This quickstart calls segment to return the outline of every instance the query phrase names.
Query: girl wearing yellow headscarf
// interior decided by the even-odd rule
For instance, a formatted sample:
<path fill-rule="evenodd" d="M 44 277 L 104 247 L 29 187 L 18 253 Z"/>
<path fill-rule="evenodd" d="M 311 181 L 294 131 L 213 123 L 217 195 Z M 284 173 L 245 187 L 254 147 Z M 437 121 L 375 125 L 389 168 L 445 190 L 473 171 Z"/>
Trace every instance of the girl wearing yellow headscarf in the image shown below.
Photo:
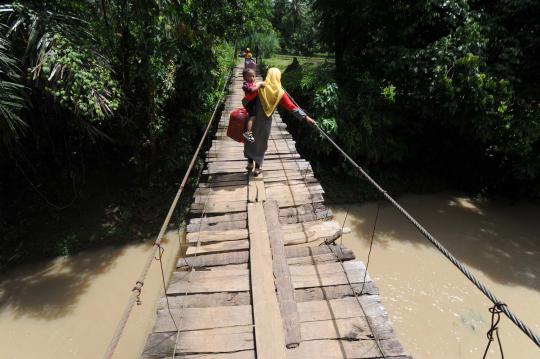
<path fill-rule="evenodd" d="M 244 154 L 248 161 L 247 169 L 252 170 L 255 161 L 255 169 L 253 173 L 256 176 L 261 173 L 265 153 L 267 149 L 268 141 L 271 132 L 272 116 L 276 108 L 279 106 L 289 111 L 296 119 L 305 120 L 310 124 L 316 123 L 306 113 L 292 102 L 281 85 L 281 73 L 279 69 L 271 67 L 268 71 L 264 83 L 266 85 L 258 90 L 258 96 L 256 104 L 257 108 L 257 117 L 253 124 L 252 132 L 256 142 L 244 142 Z"/>

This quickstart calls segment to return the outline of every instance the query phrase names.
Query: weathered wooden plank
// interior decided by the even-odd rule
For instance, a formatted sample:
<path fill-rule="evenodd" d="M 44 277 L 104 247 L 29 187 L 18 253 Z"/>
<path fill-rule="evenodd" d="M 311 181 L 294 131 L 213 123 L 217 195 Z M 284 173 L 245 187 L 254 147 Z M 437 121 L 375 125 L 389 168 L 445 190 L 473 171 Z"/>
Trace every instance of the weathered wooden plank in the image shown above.
<path fill-rule="evenodd" d="M 255 183 L 257 194 L 257 201 L 262 202 L 266 201 L 267 197 L 265 189 L 264 180 L 264 172 L 257 177 L 255 177 Z"/>
<path fill-rule="evenodd" d="M 246 160 L 242 153 L 234 154 L 223 153 L 219 153 L 215 156 L 207 157 L 205 162 L 226 161 L 240 161 L 245 162 Z M 276 159 L 281 157 L 285 159 L 296 159 L 300 158 L 300 154 L 296 153 L 285 153 L 281 154 L 266 154 L 264 159 Z"/>
<path fill-rule="evenodd" d="M 230 201 L 248 200 L 247 191 L 242 195 L 238 195 L 234 193 L 225 193 L 205 195 L 194 195 L 194 203 L 202 204 L 207 203 L 229 202 Z"/>
<path fill-rule="evenodd" d="M 242 264 L 231 264 L 219 266 L 215 266 L 207 268 L 207 270 L 213 271 L 230 270 L 249 270 L 247 262 Z"/>
<path fill-rule="evenodd" d="M 283 241 L 283 235 L 279 221 L 279 208 L 277 202 L 271 200 L 264 203 L 264 210 L 272 254 L 272 258 L 274 278 L 285 334 L 285 344 L 287 348 L 294 348 L 298 346 L 301 340 L 301 337 L 298 313 L 294 296 L 294 288 L 292 284 Z"/>
<path fill-rule="evenodd" d="M 243 220 L 247 220 L 247 212 L 242 212 L 240 213 L 233 213 L 221 215 L 202 217 L 199 216 L 194 218 L 190 219 L 190 224 L 193 224 L 201 222 L 203 223 L 214 224 L 224 222 L 236 221 Z"/>
<path fill-rule="evenodd" d="M 353 283 L 360 283 L 364 281 L 365 268 L 361 262 L 357 261 L 349 261 L 341 263 L 327 263 L 315 265 L 306 265 L 290 266 L 291 275 L 294 287 L 297 288 L 303 288 L 339 285 Z M 365 281 L 371 281 L 370 275 L 366 275 Z"/>
<path fill-rule="evenodd" d="M 295 292 L 295 297 L 298 303 L 299 302 L 321 300 L 325 300 L 338 299 L 351 296 L 360 295 L 378 295 L 379 291 L 375 284 L 370 281 L 365 283 L 359 283 L 342 285 L 296 289 Z"/>
<path fill-rule="evenodd" d="M 189 293 L 204 293 L 227 292 L 240 292 L 250 290 L 249 281 L 249 270 L 238 270 L 234 271 L 230 270 L 227 271 L 194 271 L 186 272 L 178 271 L 173 273 L 167 292 L 167 294 L 174 295 Z"/>
<path fill-rule="evenodd" d="M 288 265 L 296 265 L 317 264 L 331 262 L 335 262 L 339 261 L 338 257 L 333 253 L 331 254 L 324 254 L 312 256 L 295 258 L 287 259 Z M 354 258 L 345 258 L 340 260 L 345 260 L 354 259 Z"/>
<path fill-rule="evenodd" d="M 338 255 L 346 254 L 348 256 L 355 254 L 349 249 L 342 245 L 325 245 L 323 246 L 293 246 L 285 247 L 285 251 L 288 258 L 304 257 L 323 254 L 335 253 Z"/>
<path fill-rule="evenodd" d="M 196 196 L 218 195 L 223 194 L 233 194 L 236 196 L 243 196 L 243 197 L 247 196 L 247 190 L 245 186 L 239 185 L 234 185 L 230 186 L 226 186 L 215 188 L 197 188 L 194 193 L 195 197 Z"/>
<path fill-rule="evenodd" d="M 289 265 L 308 264 L 313 264 L 321 262 L 329 261 L 331 256 L 337 260 L 351 260 L 355 258 L 354 252 L 342 246 L 335 246 L 296 247 L 285 247 L 285 253 Z M 239 264 L 248 263 L 249 259 L 249 251 L 239 251 L 215 254 L 203 254 L 188 258 L 180 258 L 177 263 L 177 268 L 188 267 L 205 267 L 220 266 L 232 264 Z"/>
<path fill-rule="evenodd" d="M 301 322 L 352 318 L 370 316 L 385 316 L 386 312 L 382 305 L 379 297 L 375 295 L 369 296 L 363 295 L 356 297 L 347 297 L 339 299 L 316 301 L 298 302 L 298 311 Z"/>
<path fill-rule="evenodd" d="M 294 216 L 296 215 L 311 214 L 316 212 L 328 210 L 322 203 L 308 203 L 310 204 L 305 204 L 293 207 L 287 208 L 280 208 L 280 217 Z"/>
<path fill-rule="evenodd" d="M 179 309 L 171 308 L 170 312 L 166 309 L 162 309 L 158 310 L 153 332 L 162 332 L 175 331 L 177 327 L 182 331 L 208 329 L 235 326 L 253 325 L 251 305 L 244 305 L 242 306 L 230 306 L 197 308 L 181 308 Z M 176 323 L 176 326 L 171 317 L 171 313 Z"/>
<path fill-rule="evenodd" d="M 276 186 L 266 186 L 266 191 L 268 195 L 272 195 L 276 196 L 285 192 L 291 192 L 297 194 L 301 194 L 305 196 L 312 194 L 321 194 L 325 192 L 320 185 L 315 182 L 307 185 L 305 184 L 299 184 L 293 185 L 289 183 L 277 182 L 271 182 Z"/>
<path fill-rule="evenodd" d="M 202 359 L 206 358 L 217 359 L 255 359 L 255 354 L 254 350 L 247 350 L 243 351 L 229 353 L 222 353 L 216 354 L 218 353 L 208 354 L 197 354 L 183 355 L 181 359 Z M 175 358 L 166 358 L 169 359 L 177 359 Z"/>
<path fill-rule="evenodd" d="M 295 215 L 280 216 L 280 220 L 283 224 L 287 224 L 300 223 L 319 220 L 323 219 L 325 220 L 330 219 L 334 216 L 331 210 L 327 209 L 327 210 L 318 211 L 311 213 Z M 284 209 L 289 209 L 287 208 L 281 208 Z"/>
<path fill-rule="evenodd" d="M 217 174 L 209 176 L 209 181 L 210 183 L 223 182 L 232 182 L 243 181 L 246 185 L 248 180 L 248 176 L 247 171 L 243 173 L 221 174 Z M 232 184 L 228 184 L 229 187 Z"/>
<path fill-rule="evenodd" d="M 308 222 L 297 224 L 287 224 L 282 226 L 284 234 L 284 240 L 286 245 L 306 243 L 317 241 L 333 240 L 340 237 L 341 229 L 338 223 L 334 221 L 322 221 L 320 222 Z"/>
<path fill-rule="evenodd" d="M 232 229 L 234 230 L 212 231 L 204 231 L 188 233 L 186 236 L 187 243 L 203 243 L 207 242 L 228 241 L 233 241 L 240 240 L 248 238 L 248 229 Z"/>
<path fill-rule="evenodd" d="M 247 185 L 247 179 L 245 180 L 228 181 L 224 181 L 218 182 L 220 181 L 212 182 L 203 182 L 199 183 L 199 188 L 211 188 L 228 187 L 234 185 L 243 185 L 243 186 Z"/>
<path fill-rule="evenodd" d="M 200 294 L 180 295 L 164 297 L 160 297 L 158 308 L 163 309 L 167 308 L 167 301 L 170 308 L 174 309 L 187 308 L 197 308 L 230 306 L 243 305 L 251 305 L 251 297 L 248 291 L 244 292 L 225 292 Z"/>
<path fill-rule="evenodd" d="M 285 349 L 284 336 L 281 316 L 279 307 L 275 292 L 273 278 L 271 253 L 263 207 L 261 202 L 248 204 L 248 226 L 250 230 L 250 239 L 251 243 L 250 252 L 250 261 L 254 319 L 257 356 L 261 358 L 285 358 Z"/>
<path fill-rule="evenodd" d="M 240 229 L 247 229 L 247 220 L 243 220 L 231 221 L 215 222 L 207 223 L 209 222 L 204 222 L 190 223 L 186 228 L 187 232 L 212 231 L 218 231 Z M 243 213 L 237 213 L 240 214 L 245 214 Z"/>
<path fill-rule="evenodd" d="M 256 358 L 254 350 L 244 350 L 236 352 L 228 353 L 221 353 L 203 354 L 205 353 L 197 354 L 183 355 L 181 359 L 202 359 L 206 358 L 210 359 L 254 359 Z M 175 358 L 166 358 L 169 359 L 177 359 Z"/>
<path fill-rule="evenodd" d="M 245 250 L 249 248 L 249 241 L 247 240 L 227 241 L 220 242 L 214 243 L 206 243 L 188 247 L 185 256 L 187 257 L 201 254 L 210 253 L 216 253 L 229 252 L 241 250 Z"/>
<path fill-rule="evenodd" d="M 304 203 L 306 201 L 306 203 L 311 203 L 316 202 L 316 203 L 324 201 L 322 194 L 318 193 L 311 194 L 306 192 L 307 193 L 299 192 L 293 192 L 284 190 L 277 192 L 270 192 L 266 195 L 269 199 L 273 199 L 285 201 L 285 200 L 294 203 L 300 202 Z"/>
<path fill-rule="evenodd" d="M 265 201 L 266 197 L 264 186 L 264 175 L 260 174 L 258 177 L 250 176 L 249 180 L 248 201 L 251 203 Z"/>
<path fill-rule="evenodd" d="M 150 334 L 142 356 L 144 358 L 154 358 L 172 355 L 175 347 L 178 355 L 198 353 L 213 354 L 230 353 L 245 350 L 254 350 L 253 334 L 253 330 L 252 326 L 242 326 L 240 327 L 230 327 L 214 329 L 190 331 L 184 331 L 179 333 L 178 338 L 176 332 L 154 333 Z"/>
<path fill-rule="evenodd" d="M 298 348 L 287 351 L 287 358 L 291 359 L 302 358 L 326 358 L 330 359 L 337 358 L 388 358 L 407 357 L 403 348 L 397 339 L 384 339 L 377 342 L 374 340 L 360 340 L 356 341 L 340 340 L 321 340 L 305 341 Z M 379 345 L 384 353 L 379 350 Z"/>
<path fill-rule="evenodd" d="M 303 159 L 292 159 L 288 160 L 280 159 L 265 159 L 264 166 L 265 170 L 269 171 L 274 170 L 287 170 L 291 169 L 298 170 L 304 170 L 310 166 L 308 162 Z M 240 172 L 245 171 L 246 164 L 241 162 L 235 161 L 228 162 L 212 162 L 207 165 L 207 170 L 211 172 L 216 171 L 220 171 Z M 221 172 L 226 173 L 228 172 Z"/>
<path fill-rule="evenodd" d="M 319 183 L 314 177 L 310 177 L 310 181 L 305 181 L 302 179 L 291 179 L 290 181 L 284 182 L 265 182 L 265 185 L 266 189 L 283 188 L 285 188 L 289 186 L 297 186 L 310 188 L 317 189 L 322 189 L 322 187 Z"/>
<path fill-rule="evenodd" d="M 191 267 L 206 267 L 219 266 L 231 264 L 239 264 L 248 263 L 249 259 L 249 253 L 248 249 L 243 251 L 239 251 L 215 254 L 211 254 L 197 255 L 196 257 L 186 258 L 180 258 L 177 263 L 178 268 L 186 267 L 190 268 Z"/>
<path fill-rule="evenodd" d="M 216 174 L 237 174 L 246 173 L 245 165 L 240 165 L 240 164 L 235 167 L 219 167 L 216 165 L 220 162 L 213 162 L 209 164 L 208 169 L 204 170 L 203 174 L 207 175 Z M 287 179 L 290 173 L 291 178 L 299 178 L 298 174 L 303 176 L 307 173 L 312 173 L 311 167 L 306 165 L 299 168 L 293 165 L 288 166 L 283 166 L 287 172 L 286 176 L 278 174 L 269 178 L 278 177 L 282 177 L 283 179 Z M 274 171 L 279 172 L 283 172 L 282 168 L 274 165 L 265 163 L 264 167 L 264 171 L 269 173 Z"/>
<path fill-rule="evenodd" d="M 303 340 L 339 339 L 354 340 L 363 340 L 376 338 L 379 339 L 390 339 L 395 337 L 395 333 L 392 328 L 388 319 L 386 316 L 375 316 L 370 318 L 362 317 L 339 319 L 332 319 L 319 321 L 301 322 L 301 331 Z"/>
<path fill-rule="evenodd" d="M 314 198 L 310 199 L 310 198 L 295 199 L 288 197 L 284 197 L 280 198 L 271 198 L 277 201 L 280 207 L 280 208 L 295 207 L 300 205 L 317 203 L 321 203 L 325 200 L 321 197 Z"/>
<path fill-rule="evenodd" d="M 191 205 L 191 209 L 192 213 L 202 213 L 203 211 L 206 213 L 216 213 L 239 212 L 246 212 L 246 207 L 247 201 L 233 201 L 229 202 L 225 202 L 213 203 L 202 204 L 194 203 Z"/>

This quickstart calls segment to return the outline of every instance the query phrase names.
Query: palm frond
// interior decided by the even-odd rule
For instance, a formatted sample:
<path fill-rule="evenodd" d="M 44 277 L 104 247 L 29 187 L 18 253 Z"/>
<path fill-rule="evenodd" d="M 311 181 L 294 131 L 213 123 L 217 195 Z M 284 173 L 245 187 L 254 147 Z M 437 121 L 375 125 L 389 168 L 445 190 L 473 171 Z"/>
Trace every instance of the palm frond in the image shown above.
<path fill-rule="evenodd" d="M 0 92 L 2 96 L 0 99 L 0 140 L 5 146 L 9 146 L 18 140 L 21 134 L 25 131 L 28 126 L 21 116 L 21 112 L 26 106 L 26 101 L 24 95 L 25 86 L 23 84 L 23 78 L 19 69 L 17 60 L 12 54 L 10 41 L 2 35 L 0 35 Z"/>
<path fill-rule="evenodd" d="M 111 116 L 116 105 L 111 100 L 111 91 L 106 88 L 93 87 L 88 89 L 86 93 L 80 93 L 81 89 L 87 87 L 80 84 L 81 72 L 85 73 L 83 77 L 88 81 L 88 73 L 96 76 L 95 80 L 90 82 L 98 82 L 100 73 L 111 71 L 107 58 L 97 50 L 96 41 L 93 37 L 89 23 L 62 7 L 34 3 L 26 1 L 14 1 L 8 5 L 0 5 L 0 21 L 6 25 L 5 37 L 21 45 L 19 53 L 21 66 L 29 71 L 27 75 L 27 81 L 32 87 L 56 96 L 59 105 L 71 109 L 75 117 L 79 117 L 83 109 L 89 109 L 86 114 L 98 118 Z M 88 130 L 92 124 L 92 118 L 88 118 L 88 125 L 80 126 L 92 137 L 100 134 L 98 130 Z M 95 99 L 95 110 L 87 102 L 90 98 Z M 63 97 L 71 99 L 66 102 L 58 93 L 66 93 L 71 95 Z M 75 54 L 77 58 L 73 57 L 66 53 Z M 77 92 L 73 97 L 72 91 Z M 82 106 L 79 101 L 83 102 Z"/>

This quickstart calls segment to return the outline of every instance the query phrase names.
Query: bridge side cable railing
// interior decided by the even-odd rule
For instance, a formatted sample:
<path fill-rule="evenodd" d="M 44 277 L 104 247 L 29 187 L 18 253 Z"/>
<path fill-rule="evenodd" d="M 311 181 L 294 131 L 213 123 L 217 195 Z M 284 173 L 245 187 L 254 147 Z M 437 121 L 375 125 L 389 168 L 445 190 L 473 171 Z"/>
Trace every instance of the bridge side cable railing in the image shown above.
<path fill-rule="evenodd" d="M 237 44 L 235 40 L 233 54 L 233 63 L 224 79 L 223 87 L 217 100 L 211 116 L 187 169 L 161 227 L 137 280 L 131 292 L 128 300 L 109 344 L 104 355 L 104 359 L 110 359 L 113 355 L 134 306 L 139 300 L 144 282 L 152 263 L 155 259 L 160 260 L 163 253 L 163 249 L 161 242 L 178 204 L 180 198 L 186 186 L 188 180 L 199 156 L 199 154 L 207 138 L 219 108 L 223 102 L 224 95 L 231 77 L 236 61 Z"/>
<path fill-rule="evenodd" d="M 332 144 L 333 147 L 375 187 L 377 191 L 381 193 L 392 205 L 412 223 L 426 239 L 430 242 L 463 274 L 493 303 L 493 308 L 503 313 L 528 337 L 540 348 L 540 337 L 518 317 L 511 311 L 508 305 L 502 301 L 489 289 L 472 274 L 466 266 L 462 263 L 440 242 L 428 231 L 385 190 L 359 165 L 316 123 L 313 125 L 323 137 Z M 297 106 L 296 102 L 293 97 L 287 94 Z"/>

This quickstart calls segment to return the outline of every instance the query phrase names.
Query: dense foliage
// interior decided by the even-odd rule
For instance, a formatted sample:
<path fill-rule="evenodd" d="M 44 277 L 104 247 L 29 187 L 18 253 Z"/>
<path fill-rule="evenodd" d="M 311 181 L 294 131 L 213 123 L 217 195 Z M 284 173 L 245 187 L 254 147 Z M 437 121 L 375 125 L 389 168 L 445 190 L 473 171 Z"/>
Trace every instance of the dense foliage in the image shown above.
<path fill-rule="evenodd" d="M 51 255 L 71 252 L 86 245 L 70 238 L 67 232 L 61 229 L 57 239 L 29 235 L 34 229 L 24 225 L 46 222 L 50 233 L 75 211 L 86 211 L 89 206 L 100 208 L 109 205 L 103 227 L 109 232 L 107 238 L 78 241 L 98 243 L 107 239 L 115 240 L 121 235 L 108 227 L 108 217 L 124 217 L 128 228 L 125 238 L 138 238 L 139 228 L 128 225 L 130 221 L 155 216 L 141 212 L 157 194 L 168 193 L 184 170 L 219 94 L 226 73 L 233 60 L 234 39 L 252 32 L 264 19 L 269 7 L 265 1 L 227 0 L 178 1 L 166 0 L 12 0 L 0 4 L 0 84 L 4 97 L 0 103 L 0 196 L 2 200 L 0 210 L 1 243 L 4 248 L 13 248 L 0 256 L 0 267 L 7 262 L 16 262 L 26 255 Z"/>
<path fill-rule="evenodd" d="M 388 0 L 358 1 L 315 0 L 312 6 L 319 16 L 321 41 L 334 48 L 336 69 L 302 67 L 289 73 L 287 82 L 291 88 L 354 157 L 374 168 L 409 165 L 429 170 L 454 179 L 456 184 L 472 190 L 511 190 L 515 192 L 531 190 L 539 196 L 540 164 L 540 98 L 537 84 L 540 79 L 540 21 L 540 4 L 536 1 L 420 1 L 404 2 Z M 314 152 L 324 155 L 329 149 L 318 144 L 318 139 L 309 137 L 306 142 L 315 143 Z"/>
<path fill-rule="evenodd" d="M 424 0 L 406 1 L 384 0 L 209 0 L 188 1 L 160 0 L 5 0 L 0 3 L 0 184 L 0 244 L 9 250 L 0 255 L 0 266 L 19 262 L 25 256 L 68 254 L 91 244 L 109 243 L 117 238 L 142 238 L 140 224 L 162 213 L 155 208 L 166 204 L 166 197 L 185 167 L 222 87 L 224 74 L 232 63 L 234 39 L 240 47 L 250 47 L 264 59 L 279 51 L 291 55 L 311 55 L 322 52 L 334 53 L 335 62 L 328 62 L 320 55 L 310 61 L 305 56 L 288 68 L 283 78 L 286 88 L 353 157 L 373 171 L 391 172 L 401 180 L 406 174 L 431 172 L 469 190 L 540 194 L 540 3 L 533 0 Z M 340 174 L 351 171 L 340 162 L 327 160 L 338 156 L 315 132 L 299 126 L 298 144 L 312 162 L 331 163 Z M 96 217 L 86 228 L 93 234 L 81 240 L 71 229 L 50 230 L 55 225 L 88 221 Z M 35 228 L 47 228 L 42 235 L 34 235 Z"/>
<path fill-rule="evenodd" d="M 280 35 L 279 40 L 281 51 L 284 53 L 300 55 L 310 55 L 321 50 L 320 42 L 317 41 L 317 30 L 315 14 L 310 6 L 311 0 L 272 0 L 271 22 Z"/>

